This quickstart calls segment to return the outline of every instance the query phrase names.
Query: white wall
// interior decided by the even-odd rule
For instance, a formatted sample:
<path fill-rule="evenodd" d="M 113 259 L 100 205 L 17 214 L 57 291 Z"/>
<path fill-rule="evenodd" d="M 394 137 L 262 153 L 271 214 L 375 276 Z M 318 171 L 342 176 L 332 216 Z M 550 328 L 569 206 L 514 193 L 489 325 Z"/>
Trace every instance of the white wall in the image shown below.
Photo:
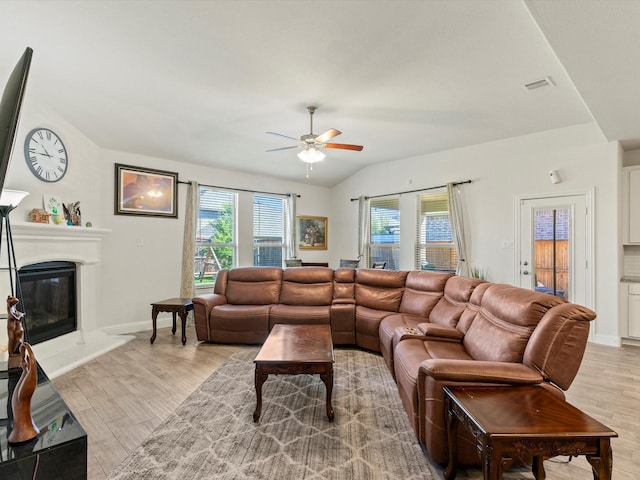
<path fill-rule="evenodd" d="M 330 249 L 333 263 L 341 257 L 357 254 L 357 203 L 349 200 L 360 195 L 377 195 L 442 185 L 452 181 L 473 180 L 471 184 L 462 186 L 469 250 L 469 264 L 488 268 L 490 281 L 514 284 L 514 248 L 502 249 L 502 241 L 515 241 L 515 199 L 522 195 L 573 192 L 595 188 L 595 301 L 593 307 L 598 312 L 594 340 L 613 345 L 619 343 L 617 291 L 619 281 L 618 176 L 620 157 L 618 143 L 606 143 L 595 125 L 584 125 L 551 131 L 371 166 L 361 171 L 334 188 L 332 194 L 332 222 L 335 227 L 331 239 L 336 248 Z M 400 234 L 411 233 L 401 246 L 401 269 L 413 269 L 414 234 L 412 229 L 404 227 Z M 411 224 L 415 223 L 414 200 L 402 198 L 401 207 L 401 222 L 408 217 Z M 552 169 L 558 170 L 564 182 L 553 185 L 549 182 L 548 171 Z M 397 172 L 393 177 L 387 172 Z"/>

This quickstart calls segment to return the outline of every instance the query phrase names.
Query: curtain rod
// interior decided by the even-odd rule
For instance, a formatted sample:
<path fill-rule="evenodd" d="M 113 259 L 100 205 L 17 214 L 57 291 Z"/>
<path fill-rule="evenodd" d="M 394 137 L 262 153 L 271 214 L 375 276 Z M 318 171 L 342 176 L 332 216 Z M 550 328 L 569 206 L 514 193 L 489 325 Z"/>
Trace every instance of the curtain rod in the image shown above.
<path fill-rule="evenodd" d="M 415 193 L 430 190 L 442 188 L 446 187 L 447 185 L 438 186 L 423 188 L 407 191 L 393 193 L 385 194 L 370 196 L 365 196 L 366 199 L 378 198 L 393 195 L 398 195 L 410 193 Z M 472 180 L 465 180 L 467 181 L 455 182 L 453 184 L 454 186 L 472 183 Z M 358 201 L 360 198 L 351 198 L 350 201 Z"/>
<path fill-rule="evenodd" d="M 286 194 L 274 192 L 270 192 L 254 190 L 237 188 L 220 186 L 204 184 L 198 184 L 201 186 L 212 188 L 217 188 L 227 190 L 243 192 L 256 193 L 264 194 L 281 196 L 286 197 L 290 194 Z M 177 184 L 189 184 L 191 181 L 187 181 L 178 180 Z M 298 199 L 302 196 L 299 194 L 295 194 Z"/>

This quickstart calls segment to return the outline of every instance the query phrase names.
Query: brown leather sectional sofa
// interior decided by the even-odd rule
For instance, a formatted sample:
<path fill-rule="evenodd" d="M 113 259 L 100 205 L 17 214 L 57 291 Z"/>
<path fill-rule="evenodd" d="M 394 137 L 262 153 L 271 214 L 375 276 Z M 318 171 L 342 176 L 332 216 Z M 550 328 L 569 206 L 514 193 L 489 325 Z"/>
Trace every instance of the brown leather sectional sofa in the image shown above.
<path fill-rule="evenodd" d="M 538 384 L 562 396 L 577 374 L 586 346 L 590 322 L 597 315 L 589 309 L 547 294 L 477 279 L 427 271 L 389 271 L 385 270 L 312 267 L 277 268 L 273 267 L 242 267 L 219 272 L 213 293 L 193 298 L 197 340 L 224 343 L 262 343 L 275 323 L 303 324 L 322 323 L 331 325 L 335 345 L 355 345 L 382 354 L 396 382 L 402 403 L 417 436 L 435 462 L 444 464 L 448 461 L 443 390 L 444 385 Z M 465 464 L 479 464 L 479 459 L 474 442 L 462 431 L 458 443 L 458 462 Z"/>

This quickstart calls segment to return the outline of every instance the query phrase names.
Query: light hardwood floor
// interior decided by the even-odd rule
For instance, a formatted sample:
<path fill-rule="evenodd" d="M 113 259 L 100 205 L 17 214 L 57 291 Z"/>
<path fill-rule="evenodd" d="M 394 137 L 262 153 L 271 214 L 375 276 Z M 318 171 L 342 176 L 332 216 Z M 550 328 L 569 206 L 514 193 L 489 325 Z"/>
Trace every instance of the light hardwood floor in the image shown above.
<path fill-rule="evenodd" d="M 131 452 L 226 359 L 242 346 L 201 344 L 196 342 L 194 328 L 190 327 L 187 333 L 187 344 L 182 347 L 179 335 L 173 336 L 168 328 L 159 330 L 155 344 L 149 344 L 150 331 L 138 333 L 133 341 L 63 375 L 54 379 L 54 383 L 87 432 L 89 440 L 88 475 L 89 480 L 103 480 Z M 567 394 L 567 400 L 604 423 L 620 435 L 612 441 L 615 480 L 636 479 L 640 469 L 640 347 L 618 348 L 589 344 L 579 374 Z M 580 456 L 568 463 L 546 462 L 548 478 L 560 480 L 583 480 L 591 477 L 589 464 Z M 479 471 L 468 470 L 460 473 L 459 478 L 479 478 Z M 529 473 L 525 478 L 534 478 Z"/>

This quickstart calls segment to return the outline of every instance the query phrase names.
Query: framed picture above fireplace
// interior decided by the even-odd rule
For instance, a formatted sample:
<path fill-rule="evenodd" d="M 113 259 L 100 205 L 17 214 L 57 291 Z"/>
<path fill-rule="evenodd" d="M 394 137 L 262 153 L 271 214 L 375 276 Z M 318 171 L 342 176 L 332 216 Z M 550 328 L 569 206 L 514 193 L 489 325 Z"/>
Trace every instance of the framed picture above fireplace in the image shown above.
<path fill-rule="evenodd" d="M 115 164 L 115 206 L 114 213 L 121 215 L 132 215 L 155 216 L 177 218 L 177 189 L 178 173 L 120 164 Z"/>

